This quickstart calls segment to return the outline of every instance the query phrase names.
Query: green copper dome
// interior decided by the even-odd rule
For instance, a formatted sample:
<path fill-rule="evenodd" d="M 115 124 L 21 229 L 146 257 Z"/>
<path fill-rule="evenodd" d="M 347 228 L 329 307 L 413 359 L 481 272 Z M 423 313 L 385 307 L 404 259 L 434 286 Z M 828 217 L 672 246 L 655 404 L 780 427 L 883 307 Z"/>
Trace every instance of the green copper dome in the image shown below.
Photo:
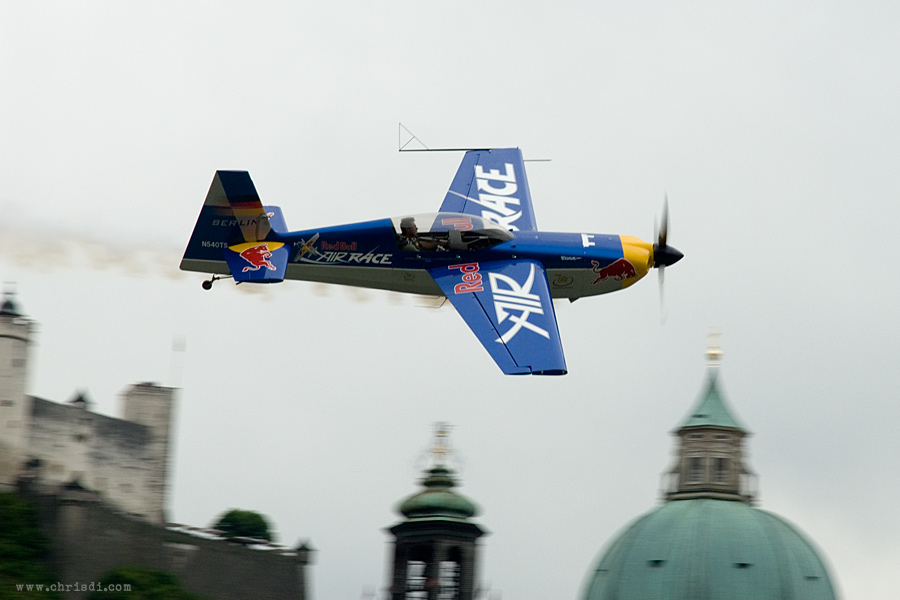
<path fill-rule="evenodd" d="M 584 600 L 778 600 L 783 599 L 834 600 L 835 593 L 824 564 L 811 544 L 790 524 L 771 513 L 760 510 L 745 502 L 707 499 L 696 499 L 667 502 L 634 522 L 607 549 L 589 579 Z"/>
<path fill-rule="evenodd" d="M 717 344 L 707 350 L 708 368 L 707 382 L 689 414 L 675 431 L 678 437 L 675 460 L 665 476 L 665 503 L 636 520 L 608 546 L 589 575 L 582 600 L 834 600 L 836 595 L 825 565 L 815 549 L 793 525 L 769 512 L 755 508 L 755 475 L 745 464 L 744 444 L 748 433 L 734 417 L 720 390 L 718 368 L 722 354 Z"/>
<path fill-rule="evenodd" d="M 409 519 L 426 519 L 439 518 L 465 520 L 477 514 L 478 509 L 472 502 L 450 489 L 456 486 L 453 476 L 453 471 L 442 465 L 438 465 L 426 472 L 426 476 L 422 481 L 425 489 L 405 499 L 398 507 L 398 511 Z"/>

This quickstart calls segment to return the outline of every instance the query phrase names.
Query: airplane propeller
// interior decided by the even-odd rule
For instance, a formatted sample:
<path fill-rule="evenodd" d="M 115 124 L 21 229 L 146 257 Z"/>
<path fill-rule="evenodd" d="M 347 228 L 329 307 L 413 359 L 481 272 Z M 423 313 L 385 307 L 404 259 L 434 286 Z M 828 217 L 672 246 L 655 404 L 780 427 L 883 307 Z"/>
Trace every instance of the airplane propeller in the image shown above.
<path fill-rule="evenodd" d="M 654 258 L 654 262 L 653 267 L 658 268 L 658 276 L 660 299 L 661 313 L 661 320 L 665 322 L 664 301 L 664 289 L 665 267 L 673 264 L 677 262 L 683 257 L 683 253 L 672 247 L 668 246 L 667 242 L 668 228 L 668 200 L 666 194 L 662 213 L 661 224 L 656 232 L 657 241 L 653 244 Z"/>

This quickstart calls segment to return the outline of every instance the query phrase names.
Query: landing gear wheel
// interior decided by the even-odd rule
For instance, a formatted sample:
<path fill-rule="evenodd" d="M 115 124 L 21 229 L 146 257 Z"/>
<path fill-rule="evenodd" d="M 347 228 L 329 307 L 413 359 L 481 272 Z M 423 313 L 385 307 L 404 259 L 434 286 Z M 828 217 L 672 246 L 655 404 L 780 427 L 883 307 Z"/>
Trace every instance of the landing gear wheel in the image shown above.
<path fill-rule="evenodd" d="M 202 282 L 202 288 L 205 290 L 210 290 L 212 287 L 214 282 L 219 281 L 217 280 L 232 278 L 232 275 L 214 275 L 214 274 L 210 276 L 210 279 Z"/>

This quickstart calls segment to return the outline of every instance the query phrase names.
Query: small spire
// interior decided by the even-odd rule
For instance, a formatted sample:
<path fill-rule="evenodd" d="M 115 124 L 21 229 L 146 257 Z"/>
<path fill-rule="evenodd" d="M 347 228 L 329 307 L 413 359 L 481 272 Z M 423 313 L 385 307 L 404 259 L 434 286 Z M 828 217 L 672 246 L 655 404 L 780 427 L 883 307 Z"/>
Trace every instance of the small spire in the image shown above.
<path fill-rule="evenodd" d="M 687 428 L 703 426 L 712 426 L 732 428 L 748 433 L 732 414 L 720 389 L 719 374 L 723 353 L 719 341 L 722 332 L 713 328 L 708 335 L 707 349 L 705 353 L 707 364 L 706 390 L 702 392 L 690 414 L 675 431 L 681 431 Z"/>
<path fill-rule="evenodd" d="M 434 434 L 429 452 L 431 456 L 433 467 L 446 467 L 452 454 L 452 450 L 449 443 L 450 424 L 445 422 L 438 422 L 434 424 Z"/>
<path fill-rule="evenodd" d="M 720 367 L 723 355 L 719 339 L 721 336 L 721 332 L 713 328 L 708 335 L 707 340 L 707 349 L 705 353 L 707 361 L 707 366 L 710 368 L 716 368 Z"/>
<path fill-rule="evenodd" d="M 15 317 L 20 317 L 22 315 L 14 299 L 16 294 L 15 283 L 7 281 L 8 282 L 4 282 L 3 301 L 0 305 L 0 314 Z"/>
<path fill-rule="evenodd" d="M 87 395 L 87 391 L 82 391 L 78 390 L 75 394 L 72 399 L 69 400 L 68 403 L 79 408 L 85 409 L 89 408 L 92 403 Z"/>
<path fill-rule="evenodd" d="M 420 482 L 424 489 L 405 499 L 398 507 L 398 511 L 406 517 L 419 519 L 441 517 L 464 520 L 478 513 L 478 508 L 470 501 L 452 490 L 457 484 L 454 471 L 449 464 L 453 455 L 449 442 L 450 423 L 438 422 L 434 424 L 434 433 L 429 451 L 430 457 L 430 466 L 424 470 L 423 477 Z"/>

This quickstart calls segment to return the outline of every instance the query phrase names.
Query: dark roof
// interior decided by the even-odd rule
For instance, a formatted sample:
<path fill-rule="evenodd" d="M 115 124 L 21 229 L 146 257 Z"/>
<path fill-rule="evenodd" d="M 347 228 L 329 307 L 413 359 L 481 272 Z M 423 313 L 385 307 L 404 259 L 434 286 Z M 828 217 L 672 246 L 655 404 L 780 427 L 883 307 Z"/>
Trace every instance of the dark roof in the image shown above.
<path fill-rule="evenodd" d="M 91 403 L 86 393 L 87 392 L 76 392 L 72 399 L 67 402 L 70 404 L 77 405 L 81 404 L 86 405 L 90 405 Z"/>
<path fill-rule="evenodd" d="M 20 317 L 22 314 L 16 303 L 12 298 L 11 294 L 7 293 L 4 298 L 2 305 L 0 305 L 0 315 L 3 315 L 15 317 Z"/>

